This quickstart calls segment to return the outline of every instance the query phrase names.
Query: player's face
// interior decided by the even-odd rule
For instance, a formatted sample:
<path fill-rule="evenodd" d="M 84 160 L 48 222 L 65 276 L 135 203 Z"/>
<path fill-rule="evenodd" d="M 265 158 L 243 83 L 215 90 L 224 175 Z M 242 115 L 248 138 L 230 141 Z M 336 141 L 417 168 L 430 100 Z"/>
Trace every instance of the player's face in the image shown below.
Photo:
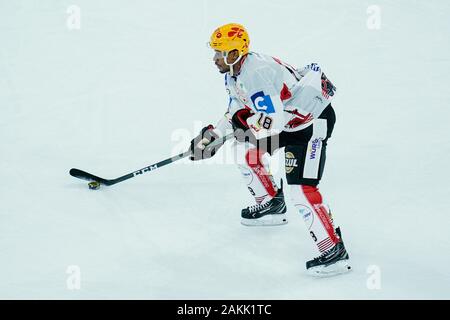
<path fill-rule="evenodd" d="M 229 66 L 225 64 L 225 60 L 224 53 L 220 51 L 216 50 L 215 49 L 215 54 L 213 58 L 213 60 L 215 64 L 219 70 L 220 74 L 221 72 L 222 74 L 230 71 L 230 67 Z"/>

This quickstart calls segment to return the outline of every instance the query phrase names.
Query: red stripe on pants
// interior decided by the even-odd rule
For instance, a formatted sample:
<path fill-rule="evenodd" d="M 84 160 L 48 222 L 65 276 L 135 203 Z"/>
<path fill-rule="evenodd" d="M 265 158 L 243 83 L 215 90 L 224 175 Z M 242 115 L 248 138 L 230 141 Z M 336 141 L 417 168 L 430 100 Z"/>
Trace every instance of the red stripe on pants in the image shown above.
<path fill-rule="evenodd" d="M 271 197 L 275 197 L 276 193 L 274 186 L 270 178 L 269 179 L 269 174 L 266 170 L 261 160 L 264 153 L 256 148 L 254 148 L 247 151 L 245 158 L 248 165 L 258 177 L 261 182 L 268 193 Z"/>

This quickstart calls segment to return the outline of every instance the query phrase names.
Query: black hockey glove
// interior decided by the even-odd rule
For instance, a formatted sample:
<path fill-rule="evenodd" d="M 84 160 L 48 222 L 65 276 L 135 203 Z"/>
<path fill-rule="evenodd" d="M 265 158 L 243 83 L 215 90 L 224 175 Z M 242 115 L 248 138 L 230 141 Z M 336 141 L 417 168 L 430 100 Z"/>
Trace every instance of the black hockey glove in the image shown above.
<path fill-rule="evenodd" d="M 239 142 L 252 141 L 257 140 L 253 134 L 249 128 L 247 121 L 248 118 L 254 115 L 252 111 L 248 109 L 240 109 L 233 115 L 231 119 L 235 137 Z"/>
<path fill-rule="evenodd" d="M 190 160 L 195 161 L 206 159 L 210 158 L 215 155 L 216 151 L 223 145 L 223 143 L 215 146 L 216 147 L 208 147 L 209 144 L 220 137 L 213 131 L 214 127 L 213 125 L 209 125 L 203 128 L 198 136 L 193 139 L 190 144 L 191 155 L 190 156 Z"/>

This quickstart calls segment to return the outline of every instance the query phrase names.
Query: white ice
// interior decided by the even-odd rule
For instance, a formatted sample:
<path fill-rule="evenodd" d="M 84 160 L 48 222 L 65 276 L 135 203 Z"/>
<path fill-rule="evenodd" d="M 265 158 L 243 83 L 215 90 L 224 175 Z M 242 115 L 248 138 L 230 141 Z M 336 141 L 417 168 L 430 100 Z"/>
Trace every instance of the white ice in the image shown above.
<path fill-rule="evenodd" d="M 449 104 L 450 98 L 450 3 L 446 1 L 293 1 L 250 0 L 232 4 L 228 1 L 156 1 L 82 0 L 0 1 L 0 299 L 450 299 L 450 191 L 448 162 L 450 154 Z M 339 90 L 334 103 L 338 119 L 329 147 L 324 177 L 320 186 L 342 230 L 354 271 L 328 280 L 311 278 L 305 274 L 305 262 L 316 254 L 301 217 L 288 203 L 289 224 L 280 227 L 250 228 L 240 225 L 240 210 L 253 202 L 234 164 L 220 164 L 230 146 L 226 146 L 215 158 L 200 164 L 185 162 L 174 164 L 117 185 L 96 191 L 89 190 L 86 183 L 67 174 L 73 166 L 111 179 L 183 151 L 199 127 L 215 121 L 224 113 L 227 101 L 222 78 L 212 62 L 212 52 L 204 45 L 215 27 L 228 22 L 240 22 L 249 29 L 253 51 L 268 53 L 299 67 L 317 61 Z M 278 179 L 282 176 L 282 153 L 276 154 L 272 167 Z M 72 29 L 74 14 L 69 5 L 76 5 L 80 10 L 80 29 Z M 80 288 L 70 286 L 76 275 L 70 265 L 80 269 Z"/>

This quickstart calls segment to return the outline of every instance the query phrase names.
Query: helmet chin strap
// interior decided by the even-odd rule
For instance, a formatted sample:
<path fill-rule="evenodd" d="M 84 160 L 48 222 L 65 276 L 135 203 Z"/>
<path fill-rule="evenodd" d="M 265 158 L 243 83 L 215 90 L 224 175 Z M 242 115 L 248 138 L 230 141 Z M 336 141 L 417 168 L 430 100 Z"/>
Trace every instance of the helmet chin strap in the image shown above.
<path fill-rule="evenodd" d="M 227 55 L 229 55 L 225 52 L 223 53 L 224 59 L 224 63 L 228 66 L 230 67 L 230 71 L 229 72 L 230 76 L 233 76 L 234 74 L 233 66 L 238 62 L 241 60 L 242 56 L 241 52 L 239 56 L 232 64 L 229 64 L 227 61 Z"/>

